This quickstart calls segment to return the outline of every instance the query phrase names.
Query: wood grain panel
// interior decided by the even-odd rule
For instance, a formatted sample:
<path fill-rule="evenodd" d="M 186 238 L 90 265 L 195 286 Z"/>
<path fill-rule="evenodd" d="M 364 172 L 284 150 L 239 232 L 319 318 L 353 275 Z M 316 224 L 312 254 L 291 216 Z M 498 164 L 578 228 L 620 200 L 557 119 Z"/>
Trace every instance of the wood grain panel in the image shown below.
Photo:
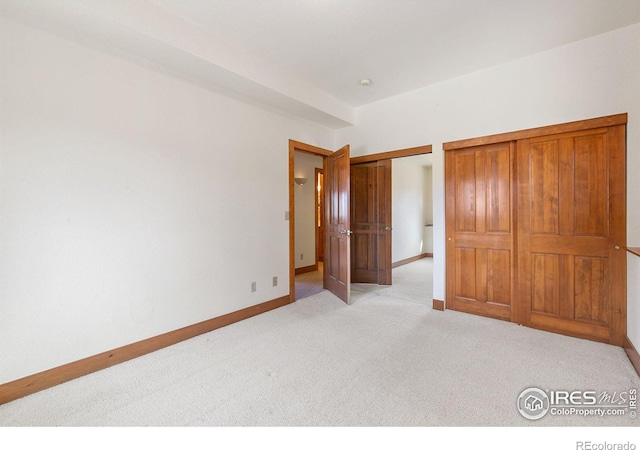
<path fill-rule="evenodd" d="M 503 275 L 510 273 L 511 263 L 511 256 L 509 251 L 505 250 L 493 250 L 487 250 L 486 291 L 486 296 L 487 302 L 508 305 L 511 303 L 511 278 Z"/>
<path fill-rule="evenodd" d="M 329 237 L 329 252 L 330 257 L 327 259 L 331 262 L 329 266 L 324 268 L 324 270 L 329 273 L 329 277 L 340 281 L 340 260 L 341 240 L 334 236 Z"/>
<path fill-rule="evenodd" d="M 457 245 L 463 247 L 486 248 L 491 248 L 508 249 L 511 244 L 511 236 L 508 234 L 497 234 L 489 233 L 483 234 L 462 232 L 456 234 L 456 239 Z"/>
<path fill-rule="evenodd" d="M 605 258 L 580 257 L 578 255 L 575 259 L 575 307 L 574 318 L 601 323 L 607 326 L 610 322 L 610 316 L 611 310 L 609 302 L 609 295 L 607 287 L 605 283 L 608 279 L 607 268 L 607 262 Z"/>
<path fill-rule="evenodd" d="M 351 274 L 352 282 L 359 283 L 374 283 L 387 285 L 391 283 L 391 161 L 376 161 L 370 163 L 351 165 L 351 219 L 353 234 L 351 241 L 352 245 L 352 259 Z"/>
<path fill-rule="evenodd" d="M 509 233 L 511 230 L 511 180 L 501 174 L 510 173 L 510 150 L 508 146 L 502 148 L 489 150 L 487 153 L 486 170 L 486 186 L 487 196 L 486 207 L 487 211 L 486 218 L 487 218 L 486 229 L 489 232 L 498 232 Z"/>
<path fill-rule="evenodd" d="M 557 134 L 587 132 L 595 129 L 619 126 L 624 126 L 628 120 L 628 113 L 607 116 L 540 127 L 521 130 L 468 139 L 465 139 L 443 143 L 443 150 L 446 151 L 464 149 L 480 146 L 536 138 L 542 136 L 548 136 Z"/>
<path fill-rule="evenodd" d="M 351 159 L 351 164 L 360 164 L 394 159 L 399 158 L 428 154 L 432 153 L 432 145 L 423 145 L 425 146 L 420 146 L 385 152 L 366 155 L 353 157 Z"/>
<path fill-rule="evenodd" d="M 518 142 L 518 174 L 519 204 L 533 206 L 518 209 L 519 271 L 519 301 L 523 314 L 518 319 L 535 327 L 619 345 L 625 332 L 624 311 L 626 260 L 620 257 L 622 246 L 616 242 L 625 242 L 626 236 L 620 218 L 624 216 L 624 171 L 623 160 L 624 139 L 621 132 L 616 129 L 601 129 L 555 135 Z"/>
<path fill-rule="evenodd" d="M 559 230 L 559 235 L 573 238 L 575 235 L 575 206 L 574 202 L 575 196 L 575 162 L 574 143 L 571 138 L 564 138 L 556 142 L 559 144 L 558 166 L 558 174 L 559 178 L 558 183 L 559 193 L 558 204 L 559 212 L 558 216 Z"/>
<path fill-rule="evenodd" d="M 514 265 L 513 246 L 513 218 L 512 214 L 513 194 L 512 184 L 514 148 L 510 143 L 503 143 L 445 154 L 447 230 L 447 261 L 454 257 L 455 265 L 447 267 L 447 279 L 456 281 L 447 285 L 447 308 L 504 319 L 511 314 Z"/>
<path fill-rule="evenodd" d="M 600 134 L 574 138 L 575 158 L 575 185 L 574 189 L 575 219 L 575 235 L 594 235 L 608 237 L 608 189 L 607 154 L 605 146 L 605 135 Z"/>
<path fill-rule="evenodd" d="M 560 263 L 558 255 L 541 254 L 535 253 L 533 259 L 532 288 L 533 286 L 531 312 L 542 312 L 557 315 L 559 315 L 560 310 L 559 306 L 560 298 L 559 288 L 560 284 L 559 275 Z"/>
<path fill-rule="evenodd" d="M 479 302 L 465 298 L 455 298 L 456 305 L 455 308 L 450 308 L 447 302 L 447 308 L 450 309 L 483 316 L 503 320 L 510 320 L 511 316 L 511 308 L 503 304 L 499 304 L 486 302 Z"/>
<path fill-rule="evenodd" d="M 377 230 L 374 223 L 376 219 L 375 190 L 376 179 L 375 163 L 351 165 L 351 219 L 353 234 L 351 238 L 351 278 L 354 283 L 377 283 L 377 271 L 378 249 L 376 236 Z"/>
<path fill-rule="evenodd" d="M 610 327 L 611 333 L 610 344 L 622 346 L 627 332 L 627 260 L 626 253 L 622 250 L 627 246 L 626 221 L 626 128 L 623 124 L 608 129 L 607 136 L 608 163 L 610 178 L 608 187 L 609 197 L 609 260 L 609 282 L 611 313 L 611 320 Z"/>
<path fill-rule="evenodd" d="M 566 236 L 531 235 L 531 248 L 540 253 L 569 254 L 578 254 L 605 257 L 609 255 L 609 239 L 602 237 Z"/>
<path fill-rule="evenodd" d="M 361 269 L 368 270 L 369 264 L 369 259 L 370 235 L 362 233 L 352 235 L 352 251 L 355 257 L 353 258 L 352 265 L 352 270 L 357 270 Z M 356 279 L 354 282 L 358 282 Z"/>
<path fill-rule="evenodd" d="M 530 144 L 531 173 L 531 232 L 537 234 L 543 233 L 557 235 L 559 231 L 559 219 L 558 215 L 559 205 L 559 147 L 556 141 L 534 143 Z"/>
<path fill-rule="evenodd" d="M 378 284 L 383 285 L 392 285 L 392 176 L 392 160 L 382 160 L 377 162 L 377 176 L 378 180 L 377 199 L 377 222 L 379 227 L 378 240 Z"/>
<path fill-rule="evenodd" d="M 475 279 L 476 283 L 475 296 L 475 300 L 478 302 L 487 303 L 487 292 L 488 282 L 487 278 L 488 268 L 488 249 L 476 249 L 476 275 Z"/>
<path fill-rule="evenodd" d="M 476 176 L 475 153 L 459 154 L 455 159 L 455 183 L 454 187 L 455 191 L 455 231 L 476 231 Z"/>
<path fill-rule="evenodd" d="M 455 297 L 460 298 L 476 299 L 476 250 L 472 248 L 456 248 L 456 266 L 460 269 L 457 271 Z"/>
<path fill-rule="evenodd" d="M 565 319 L 575 319 L 575 293 L 574 295 L 575 287 L 575 255 L 558 255 L 559 259 L 559 269 L 558 280 L 560 280 L 559 291 L 559 312 L 558 316 Z"/>
<path fill-rule="evenodd" d="M 546 314 L 532 312 L 529 326 L 540 329 L 570 336 L 578 337 L 601 342 L 610 342 L 611 337 L 609 328 L 598 324 L 566 319 Z"/>

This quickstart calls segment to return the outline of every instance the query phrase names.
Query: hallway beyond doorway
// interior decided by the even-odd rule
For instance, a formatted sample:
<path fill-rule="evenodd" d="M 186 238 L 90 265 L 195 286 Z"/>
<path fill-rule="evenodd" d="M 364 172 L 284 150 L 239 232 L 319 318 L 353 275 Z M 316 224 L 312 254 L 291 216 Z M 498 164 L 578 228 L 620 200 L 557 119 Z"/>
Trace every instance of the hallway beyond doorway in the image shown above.
<path fill-rule="evenodd" d="M 323 291 L 323 264 L 320 260 L 318 263 L 318 270 L 301 274 L 295 276 L 295 299 L 297 300 L 311 296 Z"/>
<path fill-rule="evenodd" d="M 376 296 L 383 295 L 401 300 L 422 304 L 431 308 L 433 296 L 432 280 L 433 276 L 433 259 L 428 257 L 392 269 L 393 282 L 391 286 L 355 283 L 351 285 L 351 293 L 354 301 L 370 296 Z M 295 276 L 295 290 L 296 300 L 309 297 L 323 291 L 322 283 L 323 275 L 323 265 L 319 262 L 319 270 Z"/>

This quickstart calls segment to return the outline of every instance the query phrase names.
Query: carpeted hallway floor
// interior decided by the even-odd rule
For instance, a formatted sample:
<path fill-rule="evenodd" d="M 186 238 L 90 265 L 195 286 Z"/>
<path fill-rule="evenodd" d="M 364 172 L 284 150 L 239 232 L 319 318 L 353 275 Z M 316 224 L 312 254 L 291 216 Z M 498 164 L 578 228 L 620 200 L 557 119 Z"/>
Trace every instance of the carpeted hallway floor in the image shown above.
<path fill-rule="evenodd" d="M 300 299 L 308 297 L 323 291 L 323 263 L 319 261 L 319 270 L 305 273 L 295 276 L 295 298 Z"/>
<path fill-rule="evenodd" d="M 392 270 L 392 286 L 382 286 L 370 284 L 352 284 L 351 289 L 352 295 L 362 295 L 368 293 L 379 295 L 385 295 L 408 301 L 419 303 L 430 307 L 432 302 L 433 258 L 424 258 L 410 264 L 402 265 Z M 295 278 L 295 285 L 296 299 L 302 299 L 322 292 L 323 277 L 322 262 L 319 262 L 319 270 L 298 275 Z"/>

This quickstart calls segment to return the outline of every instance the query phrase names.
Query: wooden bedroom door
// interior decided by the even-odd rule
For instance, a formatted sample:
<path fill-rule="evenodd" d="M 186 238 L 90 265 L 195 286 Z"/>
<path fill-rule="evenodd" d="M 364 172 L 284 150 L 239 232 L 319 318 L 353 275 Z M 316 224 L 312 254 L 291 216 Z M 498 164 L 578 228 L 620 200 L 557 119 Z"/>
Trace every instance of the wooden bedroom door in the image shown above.
<path fill-rule="evenodd" d="M 351 240 L 351 281 L 355 283 L 373 283 L 383 285 L 392 285 L 391 267 L 391 160 L 382 160 L 367 163 L 355 164 L 351 166 L 351 220 L 353 232 Z"/>
<path fill-rule="evenodd" d="M 625 318 L 621 317 L 626 304 L 625 203 L 625 126 L 614 126 L 521 140 L 517 141 L 518 153 L 518 198 L 519 308 L 517 321 L 533 327 L 589 339 L 622 345 Z"/>
<path fill-rule="evenodd" d="M 326 157 L 324 170 L 325 176 L 325 186 L 326 230 L 324 268 L 324 287 L 348 304 L 350 300 L 350 234 L 350 149 L 348 145 Z"/>
<path fill-rule="evenodd" d="M 514 278 L 513 225 L 512 213 L 514 148 L 511 142 L 474 147 L 445 153 L 446 205 L 446 253 L 447 257 L 446 284 L 447 308 L 510 321 Z"/>

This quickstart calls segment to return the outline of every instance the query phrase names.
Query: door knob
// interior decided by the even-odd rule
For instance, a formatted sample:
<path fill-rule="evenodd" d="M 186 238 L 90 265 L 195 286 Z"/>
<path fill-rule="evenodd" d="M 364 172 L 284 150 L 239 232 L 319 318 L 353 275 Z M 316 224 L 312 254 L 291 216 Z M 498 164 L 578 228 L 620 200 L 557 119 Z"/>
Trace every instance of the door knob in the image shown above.
<path fill-rule="evenodd" d="M 340 233 L 341 235 L 345 235 L 349 236 L 352 235 L 352 231 L 350 230 L 341 230 Z"/>
<path fill-rule="evenodd" d="M 381 231 L 390 231 L 393 229 L 390 227 L 386 227 L 380 230 Z"/>

